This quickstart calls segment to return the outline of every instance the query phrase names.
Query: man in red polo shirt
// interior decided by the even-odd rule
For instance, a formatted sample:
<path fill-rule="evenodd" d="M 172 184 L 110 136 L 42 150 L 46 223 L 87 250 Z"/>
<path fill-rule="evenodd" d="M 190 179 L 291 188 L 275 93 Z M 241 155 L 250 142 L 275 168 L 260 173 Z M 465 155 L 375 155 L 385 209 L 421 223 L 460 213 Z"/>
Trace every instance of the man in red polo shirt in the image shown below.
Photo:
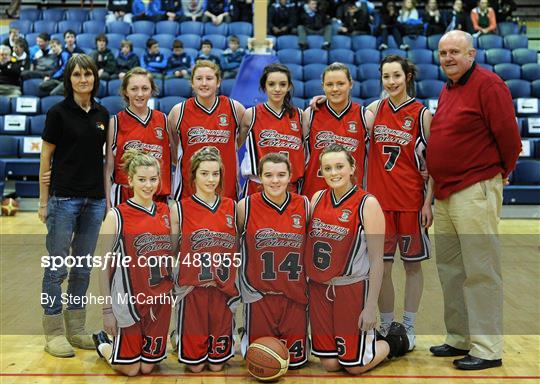
<path fill-rule="evenodd" d="M 513 169 L 521 149 L 521 144 L 510 90 L 498 76 L 476 64 L 472 36 L 465 32 L 455 30 L 444 35 L 439 42 L 440 63 L 449 80 L 439 97 L 438 109 L 433 119 L 427 148 L 427 168 L 435 183 L 435 242 L 438 270 L 444 297 L 444 312 L 447 334 L 445 344 L 429 348 L 435 356 L 466 356 L 453 361 L 458 369 L 475 370 L 500 366 L 502 362 L 503 336 L 502 313 L 503 301 L 499 246 L 497 238 L 499 216 L 502 206 L 503 183 Z"/>

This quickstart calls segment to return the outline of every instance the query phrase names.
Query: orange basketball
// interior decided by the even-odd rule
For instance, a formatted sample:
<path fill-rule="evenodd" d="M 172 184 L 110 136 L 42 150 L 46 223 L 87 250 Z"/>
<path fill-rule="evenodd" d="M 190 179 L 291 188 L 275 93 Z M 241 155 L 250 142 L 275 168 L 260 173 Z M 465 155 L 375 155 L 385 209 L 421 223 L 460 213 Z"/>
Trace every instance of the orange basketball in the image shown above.
<path fill-rule="evenodd" d="M 4 216 L 15 216 L 19 208 L 19 204 L 15 199 L 11 198 L 4 198 L 2 201 L 2 205 L 1 209 L 3 217 Z"/>
<path fill-rule="evenodd" d="M 284 343 L 273 337 L 261 337 L 253 342 L 248 348 L 246 356 L 247 367 L 250 374 L 261 381 L 268 381 L 275 380 L 284 375 L 287 371 L 289 363 L 289 353 Z"/>

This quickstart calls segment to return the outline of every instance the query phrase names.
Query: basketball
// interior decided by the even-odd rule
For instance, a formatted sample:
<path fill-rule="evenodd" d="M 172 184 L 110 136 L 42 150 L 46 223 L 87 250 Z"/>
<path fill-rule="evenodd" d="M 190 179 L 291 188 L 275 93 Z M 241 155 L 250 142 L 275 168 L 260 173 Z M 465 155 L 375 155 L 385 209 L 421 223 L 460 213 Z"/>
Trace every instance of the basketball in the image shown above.
<path fill-rule="evenodd" d="M 2 201 L 2 215 L 5 216 L 15 216 L 19 208 L 19 204 L 15 199 L 11 198 L 4 198 Z"/>
<path fill-rule="evenodd" d="M 287 371 L 289 363 L 289 353 L 283 342 L 273 337 L 261 337 L 253 342 L 248 348 L 246 356 L 247 367 L 250 374 L 259 380 L 264 381 L 270 381 L 275 380 L 284 375 Z"/>

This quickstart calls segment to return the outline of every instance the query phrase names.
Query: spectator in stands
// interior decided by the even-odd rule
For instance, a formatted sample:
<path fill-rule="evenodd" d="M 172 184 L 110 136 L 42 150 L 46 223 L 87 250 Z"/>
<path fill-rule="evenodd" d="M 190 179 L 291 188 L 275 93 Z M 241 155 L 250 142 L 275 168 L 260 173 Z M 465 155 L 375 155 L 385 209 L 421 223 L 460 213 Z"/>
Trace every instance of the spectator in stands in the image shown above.
<path fill-rule="evenodd" d="M 296 34 L 297 14 L 297 10 L 296 3 L 291 0 L 280 0 L 269 4 L 267 20 L 267 33 L 271 35 L 278 36 L 290 34 Z"/>
<path fill-rule="evenodd" d="M 447 23 L 443 15 L 440 11 L 438 7 L 437 0 L 429 0 L 426 4 L 425 12 L 423 20 L 427 25 L 426 31 L 426 35 L 442 34 L 446 31 Z"/>
<path fill-rule="evenodd" d="M 230 23 L 231 19 L 229 12 L 229 0 L 222 1 L 218 0 L 208 0 L 206 5 L 206 9 L 204 13 L 202 21 L 205 22 L 211 22 L 215 25 L 219 25 L 223 22 Z"/>
<path fill-rule="evenodd" d="M 3 40 L 1 44 L 4 45 L 8 46 L 11 50 L 13 50 L 16 40 L 20 37 L 21 37 L 19 29 L 15 27 L 10 27 L 8 37 Z"/>
<path fill-rule="evenodd" d="M 110 80 L 113 75 L 116 74 L 116 61 L 112 52 L 107 46 L 108 42 L 108 37 L 104 34 L 100 34 L 96 36 L 96 50 L 92 52 L 91 56 L 95 63 L 98 69 L 98 78 L 106 81 Z"/>
<path fill-rule="evenodd" d="M 196 63 L 199 60 L 208 60 L 213 62 L 219 66 L 220 66 L 220 58 L 217 56 L 211 53 L 211 51 L 213 47 L 212 42 L 209 40 L 203 40 L 201 44 L 201 48 L 198 55 L 195 60 Z"/>
<path fill-rule="evenodd" d="M 133 51 L 133 46 L 130 40 L 122 40 L 120 46 L 120 50 L 116 59 L 116 64 L 117 74 L 119 79 L 123 79 L 126 73 L 133 68 L 140 65 L 140 60 L 138 56 Z"/>
<path fill-rule="evenodd" d="M 20 65 L 23 70 L 30 70 L 30 61 L 29 54 L 27 51 L 27 43 L 25 39 L 20 36 L 15 42 L 13 50 L 12 55 L 15 59 Z"/>
<path fill-rule="evenodd" d="M 132 21 L 147 20 L 156 22 L 167 19 L 166 13 L 161 7 L 161 0 L 133 0 L 132 11 L 133 16 L 132 17 Z"/>
<path fill-rule="evenodd" d="M 496 15 L 496 19 L 497 23 L 504 22 L 518 22 L 520 18 L 513 17 L 513 13 L 517 8 L 516 4 L 514 0 L 492 0 L 492 4 Z"/>
<path fill-rule="evenodd" d="M 22 66 L 11 55 L 11 49 L 5 45 L 0 45 L 0 95 L 4 96 L 13 97 L 21 96 L 21 78 Z"/>
<path fill-rule="evenodd" d="M 246 53 L 244 49 L 240 47 L 240 41 L 238 37 L 233 35 L 228 38 L 228 47 L 223 53 L 221 63 L 221 67 L 223 71 L 223 79 L 228 79 L 235 78 L 237 74 L 242 61 Z"/>
<path fill-rule="evenodd" d="M 483 34 L 495 33 L 497 27 L 496 16 L 493 8 L 489 7 L 489 3 L 488 0 L 478 0 L 478 7 L 474 8 L 471 12 L 471 20 L 474 32 L 476 36 Z"/>
<path fill-rule="evenodd" d="M 183 43 L 179 40 L 174 40 L 173 45 L 173 51 L 172 55 L 168 58 L 166 79 L 173 78 L 184 78 L 189 79 L 190 75 L 190 69 L 192 65 L 192 58 L 184 52 Z"/>
<path fill-rule="evenodd" d="M 63 35 L 65 44 L 64 49 L 65 51 L 69 53 L 70 56 L 74 54 L 75 53 L 84 53 L 84 52 L 81 48 L 77 47 L 75 43 L 76 41 L 76 35 L 75 31 L 69 29 L 65 31 Z"/>
<path fill-rule="evenodd" d="M 132 0 L 108 0 L 107 8 L 109 13 L 106 16 L 106 23 L 110 23 L 114 21 L 122 21 L 128 23 L 132 22 Z"/>
<path fill-rule="evenodd" d="M 146 47 L 148 48 L 141 58 L 141 66 L 148 71 L 151 72 L 154 78 L 158 79 L 162 78 L 167 69 L 167 65 L 168 61 L 166 56 L 159 50 L 159 43 L 155 39 L 151 38 L 147 40 Z"/>
<path fill-rule="evenodd" d="M 50 36 L 48 33 L 42 32 L 36 38 L 36 45 L 32 46 L 29 51 L 31 63 L 38 59 L 42 57 L 47 56 L 49 52 L 49 46 Z"/>
<path fill-rule="evenodd" d="M 396 8 L 396 4 L 392 1 L 388 1 L 385 6 L 381 11 L 381 22 L 379 32 L 381 36 L 381 43 L 378 50 L 383 50 L 388 49 L 388 35 L 392 34 L 397 45 L 401 47 L 403 45 L 401 32 L 397 21 L 398 13 Z"/>
<path fill-rule="evenodd" d="M 455 0 L 453 4 L 452 13 L 451 12 L 452 17 L 446 31 L 457 30 L 467 31 L 467 18 L 465 13 L 463 9 L 463 0 Z"/>
<path fill-rule="evenodd" d="M 39 86 L 40 97 L 51 95 L 63 95 L 64 88 L 63 83 L 64 72 L 68 61 L 71 56 L 67 51 L 63 49 L 61 40 L 56 39 L 52 39 L 50 45 L 52 54 L 56 56 L 56 66 L 50 75 L 46 75 L 43 79 L 43 82 Z"/>
<path fill-rule="evenodd" d="M 254 0 L 231 0 L 230 6 L 230 10 L 232 14 L 231 18 L 233 22 L 240 21 L 252 23 L 253 21 L 253 6 Z"/>
<path fill-rule="evenodd" d="M 309 0 L 304 6 L 303 10 L 300 13 L 300 19 L 298 29 L 299 44 L 302 50 L 308 48 L 307 41 L 307 35 L 324 35 L 324 42 L 322 46 L 323 49 L 330 49 L 332 34 L 332 29 L 328 15 L 318 8 L 318 0 Z"/>
<path fill-rule="evenodd" d="M 416 0 L 404 0 L 397 21 L 402 35 L 408 35 L 415 36 L 419 35 L 424 34 L 424 28 L 422 20 L 416 7 Z M 400 46 L 400 48 L 406 50 L 410 48 L 405 44 Z"/>
<path fill-rule="evenodd" d="M 161 8 L 164 12 L 165 10 L 166 19 L 170 21 L 180 21 L 182 17 L 182 7 L 181 0 L 162 0 L 161 4 Z"/>
<path fill-rule="evenodd" d="M 370 25 L 373 19 L 369 12 L 368 3 L 365 1 L 360 1 L 358 2 L 353 2 L 347 3 L 345 12 L 340 20 L 341 24 L 338 30 L 338 34 L 353 35 L 357 35 L 370 34 L 371 30 Z"/>
<path fill-rule="evenodd" d="M 205 11 L 206 4 L 206 0 L 181 0 L 182 8 L 182 16 L 181 21 L 202 21 L 203 16 Z"/>

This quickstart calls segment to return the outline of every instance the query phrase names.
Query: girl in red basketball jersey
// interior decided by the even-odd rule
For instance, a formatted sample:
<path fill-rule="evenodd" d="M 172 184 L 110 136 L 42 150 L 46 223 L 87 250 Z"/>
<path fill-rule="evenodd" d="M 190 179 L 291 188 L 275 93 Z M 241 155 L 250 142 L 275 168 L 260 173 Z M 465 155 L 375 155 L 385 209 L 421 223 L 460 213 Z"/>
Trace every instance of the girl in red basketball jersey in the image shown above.
<path fill-rule="evenodd" d="M 242 230 L 242 243 L 243 261 L 240 285 L 245 306 L 245 332 L 242 338 L 242 351 L 245 355 L 249 343 L 263 336 L 273 336 L 284 341 L 289 352 L 291 368 L 298 368 L 308 361 L 309 351 L 307 336 L 307 287 L 303 260 L 306 227 L 309 219 L 309 203 L 306 197 L 288 192 L 288 188 L 291 177 L 291 165 L 287 157 L 280 153 L 270 153 L 263 156 L 258 163 L 258 173 L 264 191 L 250 195 L 239 202 L 238 215 L 239 226 Z"/>
<path fill-rule="evenodd" d="M 196 152 L 191 158 L 189 173 L 189 182 L 194 194 L 180 201 L 180 215 L 181 241 L 176 292 L 179 302 L 177 316 L 176 337 L 171 337 L 177 348 L 179 362 L 186 364 L 191 371 L 197 373 L 202 371 L 208 362 L 210 371 L 220 371 L 227 360 L 234 356 L 234 314 L 240 299 L 235 283 L 237 269 L 242 261 L 237 251 L 236 204 L 234 200 L 220 195 L 224 181 L 223 177 L 224 169 L 218 150 L 214 147 L 204 147 Z"/>
<path fill-rule="evenodd" d="M 304 176 L 304 150 L 301 121 L 302 110 L 292 105 L 292 80 L 290 70 L 285 66 L 278 63 L 272 63 L 264 68 L 260 81 L 260 88 L 268 95 L 268 101 L 246 110 L 241 124 L 240 139 L 240 146 L 246 141 L 246 153 L 241 166 L 242 176 L 249 176 L 245 191 L 246 196 L 262 190 L 261 183 L 257 176 L 258 161 L 267 153 L 278 152 L 285 154 L 289 158 L 291 165 L 291 175 L 292 191 L 298 192 L 298 180 Z"/>
<path fill-rule="evenodd" d="M 363 186 L 364 166 L 366 159 L 367 126 L 372 125 L 373 113 L 367 111 L 360 105 L 351 101 L 351 91 L 353 87 L 353 81 L 348 67 L 341 63 L 333 63 L 326 68 L 322 75 L 322 86 L 325 93 L 326 101 L 316 109 L 310 107 L 305 110 L 303 116 L 303 129 L 307 156 L 304 179 L 301 191 L 310 199 L 316 191 L 327 188 L 320 170 L 319 157 L 323 149 L 330 144 L 335 143 L 342 145 L 352 154 L 356 164 L 355 176 L 359 186 Z"/>
<path fill-rule="evenodd" d="M 367 190 L 377 197 L 384 212 L 386 225 L 386 234 L 384 258 L 384 274 L 379 303 L 381 315 L 381 333 L 385 335 L 394 319 L 394 289 L 391 274 L 395 252 L 398 244 L 406 274 L 403 322 L 409 337 L 409 349 L 413 350 L 415 343 L 414 323 L 423 289 L 423 275 L 420 261 L 430 258 L 430 246 L 427 230 L 432 222 L 431 204 L 432 200 L 432 181 L 426 183 L 421 173 L 425 168 L 424 154 L 429 133 L 431 114 L 422 104 L 414 99 L 415 79 L 416 68 L 411 62 L 397 55 L 390 55 L 383 59 L 380 66 L 381 80 L 388 97 L 374 102 L 368 107 L 375 115 L 374 125 L 370 129 L 370 144 L 368 160 L 368 169 Z"/>
<path fill-rule="evenodd" d="M 167 123 L 166 115 L 159 111 L 150 109 L 147 105 L 150 98 L 159 92 L 151 74 L 140 66 L 131 70 L 124 76 L 121 86 L 121 93 L 127 105 L 126 109 L 116 114 L 110 121 L 109 135 L 107 141 L 106 174 L 106 189 L 109 193 L 108 200 L 109 206 L 115 206 L 126 201 L 133 193 L 128 184 L 128 176 L 122 168 L 122 156 L 128 150 L 133 149 L 145 152 L 156 158 L 159 162 L 161 175 L 160 188 L 153 197 L 157 200 L 165 202 L 171 191 L 171 146 L 170 141 L 171 135 Z"/>
<path fill-rule="evenodd" d="M 167 334 L 170 320 L 172 299 L 170 293 L 173 283 L 171 268 L 172 264 L 173 246 L 178 236 L 178 208 L 176 202 L 169 207 L 166 203 L 154 201 L 154 196 L 159 189 L 160 179 L 160 167 L 157 159 L 153 156 L 134 150 L 128 150 L 122 155 L 123 170 L 128 176 L 128 182 L 133 191 L 133 197 L 109 211 L 103 224 L 101 234 L 105 240 L 105 250 L 113 250 L 113 264 L 109 259 L 105 259 L 105 266 L 100 276 L 100 284 L 102 295 L 110 300 L 103 305 L 103 322 L 105 331 L 94 335 L 94 342 L 99 355 L 105 358 L 113 369 L 128 376 L 150 373 L 156 364 L 166 358 Z M 113 343 L 108 339 L 107 333 L 114 336 Z"/>
<path fill-rule="evenodd" d="M 384 217 L 377 199 L 355 185 L 355 160 L 340 144 L 331 144 L 323 150 L 320 157 L 321 172 L 329 188 L 315 193 L 311 202 L 311 221 L 308 228 L 308 241 L 306 247 L 306 272 L 309 279 L 309 304 L 313 354 L 319 357 L 326 371 L 335 371 L 345 368 L 349 373 L 360 374 L 376 366 L 388 355 L 400 356 L 407 347 L 404 326 L 394 324 L 391 341 L 378 340 L 375 334 L 377 303 L 383 273 Z"/>
<path fill-rule="evenodd" d="M 183 198 L 189 197 L 194 193 L 189 183 L 190 157 L 198 150 L 205 146 L 213 146 L 218 149 L 224 166 L 223 185 L 222 196 L 237 200 L 238 169 L 237 152 L 238 130 L 245 109 L 240 103 L 225 96 L 218 96 L 217 92 L 220 86 L 221 74 L 219 67 L 213 62 L 199 59 L 193 69 L 191 80 L 192 88 L 195 96 L 174 106 L 168 116 L 169 124 L 172 128 L 177 152 L 177 166 L 174 178 L 174 198 L 179 201 Z"/>

